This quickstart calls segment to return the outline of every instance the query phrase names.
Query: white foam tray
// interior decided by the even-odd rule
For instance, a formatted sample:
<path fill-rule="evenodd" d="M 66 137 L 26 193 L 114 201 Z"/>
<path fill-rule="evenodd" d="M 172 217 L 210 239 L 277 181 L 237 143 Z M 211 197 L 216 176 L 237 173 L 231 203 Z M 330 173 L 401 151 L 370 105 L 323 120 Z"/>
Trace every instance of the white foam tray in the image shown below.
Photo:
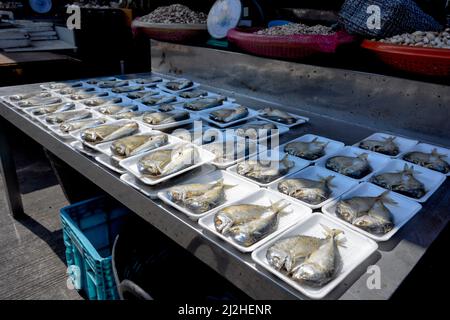
<path fill-rule="evenodd" d="M 52 133 L 63 139 L 73 139 L 73 137 L 70 132 L 68 133 L 64 133 L 60 131 L 60 124 L 55 124 L 57 125 L 49 125 L 47 126 Z M 92 118 L 90 119 L 97 119 L 101 118 L 105 119 L 105 123 L 103 124 L 107 124 L 113 121 L 108 119 L 110 118 L 100 116 L 100 115 L 95 112 L 92 112 Z M 89 126 L 82 129 L 87 129 L 88 127 L 92 127 L 92 125 Z"/>
<path fill-rule="evenodd" d="M 87 108 L 95 108 L 108 104 L 114 104 L 127 103 L 132 103 L 132 100 L 127 98 L 126 97 L 114 94 L 111 94 L 105 97 L 97 97 L 79 100 L 77 102 L 81 104 Z M 101 104 L 95 106 L 91 106 L 84 104 L 87 102 L 92 100 L 98 100 L 102 102 Z M 115 99 L 121 99 L 121 101 L 116 103 Z"/>
<path fill-rule="evenodd" d="M 333 154 L 328 155 L 322 158 L 316 162 L 316 165 L 326 168 L 326 163 L 329 158 L 337 156 L 342 156 L 355 157 L 361 154 L 366 153 L 368 154 L 368 160 L 372 170 L 369 174 L 359 179 L 353 179 L 359 181 L 365 181 L 369 179 L 373 174 L 377 172 L 389 163 L 392 159 L 387 156 L 364 150 L 354 147 L 347 146 L 340 149 Z M 352 179 L 354 178 L 348 177 Z"/>
<path fill-rule="evenodd" d="M 336 199 L 322 207 L 322 212 L 334 219 L 346 224 L 350 228 L 378 242 L 388 241 L 396 233 L 400 230 L 403 225 L 404 225 L 421 210 L 422 206 L 418 203 L 400 196 L 393 192 L 389 192 L 388 197 L 398 203 L 396 204 L 391 204 L 383 202 L 392 214 L 394 224 L 394 228 L 389 232 L 383 235 L 377 235 L 366 231 L 346 221 L 339 218 L 336 214 L 336 207 L 338 202 L 342 199 L 349 199 L 355 197 L 367 196 L 368 197 L 377 197 L 386 190 L 369 182 L 365 182 L 358 185 L 358 186 L 347 192 L 337 199 Z"/>
<path fill-rule="evenodd" d="M 333 171 L 321 167 L 315 166 L 310 166 L 300 171 L 287 176 L 279 181 L 277 181 L 268 185 L 268 188 L 285 196 L 292 201 L 296 202 L 309 207 L 312 209 L 317 209 L 322 207 L 356 186 L 359 183 L 353 179 L 347 177 L 339 174 Z M 283 181 L 288 179 L 292 179 L 299 178 L 313 180 L 318 181 L 322 178 L 325 178 L 329 176 L 335 176 L 331 182 L 330 188 L 332 192 L 328 199 L 316 205 L 310 204 L 301 200 L 295 198 L 278 191 L 278 185 Z"/>
<path fill-rule="evenodd" d="M 243 246 L 235 242 L 228 236 L 226 236 L 216 230 L 214 222 L 214 218 L 216 213 L 222 209 L 216 210 L 199 219 L 199 225 L 210 232 L 214 234 L 240 251 L 246 253 L 251 252 L 269 241 L 293 225 L 311 216 L 312 210 L 309 208 L 296 203 L 292 203 L 279 214 L 278 226 L 276 230 L 259 241 L 248 247 Z M 240 200 L 234 202 L 229 205 L 246 204 L 250 204 L 268 206 L 280 200 L 287 200 L 276 193 L 266 189 L 261 189 Z"/>
<path fill-rule="evenodd" d="M 46 122 L 46 118 L 51 115 L 60 114 L 67 113 L 65 112 L 81 111 L 85 111 L 91 115 L 83 119 L 86 119 L 95 117 L 99 117 L 98 113 L 95 112 L 88 109 L 82 108 L 84 107 L 80 107 L 74 110 L 71 110 L 57 113 L 53 113 L 45 115 L 39 116 L 29 116 L 35 119 L 43 125 L 47 127 L 49 127 L 55 125 L 54 123 L 50 123 Z M 79 120 L 83 120 L 81 119 L 79 119 Z"/>
<path fill-rule="evenodd" d="M 294 162 L 294 167 L 291 168 L 288 173 L 268 183 L 262 183 L 245 176 L 243 176 L 237 173 L 237 167 L 239 163 L 232 166 L 226 170 L 231 173 L 256 184 L 262 187 L 268 187 L 271 183 L 275 183 L 281 180 L 288 175 L 295 173 L 308 166 L 309 162 L 300 158 L 288 155 L 288 160 Z M 263 161 L 268 160 L 281 161 L 286 153 L 273 150 L 266 150 L 256 155 L 251 157 L 246 161 L 259 159 Z"/>
<path fill-rule="evenodd" d="M 170 94 L 165 92 L 160 92 L 160 93 L 156 95 L 153 95 L 151 96 L 157 98 L 162 97 L 174 97 L 175 99 L 174 101 L 168 102 L 168 104 L 171 104 L 181 103 L 185 100 L 175 95 Z M 141 105 L 146 107 L 150 107 L 156 110 L 157 109 L 159 105 L 166 104 L 167 104 L 167 103 L 157 103 L 153 105 L 148 105 L 142 102 L 142 99 L 129 99 L 136 103 L 141 104 Z"/>
<path fill-rule="evenodd" d="M 382 169 L 377 171 L 375 175 L 379 175 L 385 173 L 403 171 L 405 164 L 409 167 L 414 166 L 414 177 L 421 182 L 422 182 L 425 188 L 426 194 L 422 197 L 418 199 L 410 197 L 397 193 L 397 194 L 401 196 L 415 201 L 422 202 L 427 201 L 432 194 L 437 191 L 441 184 L 445 181 L 446 177 L 445 175 L 436 171 L 431 170 L 405 161 L 396 159 L 391 161 L 382 168 Z M 371 179 L 367 181 L 371 182 Z"/>
<path fill-rule="evenodd" d="M 109 169 L 117 173 L 122 174 L 126 173 L 126 170 L 125 170 L 118 165 L 115 164 L 113 159 L 104 154 L 101 154 L 97 156 L 96 155 L 95 160 L 98 162 Z"/>
<path fill-rule="evenodd" d="M 180 142 L 180 144 L 174 145 L 169 145 L 147 152 L 134 156 L 128 158 L 120 161 L 120 166 L 127 170 L 128 172 L 132 174 L 145 184 L 150 185 L 155 185 L 161 183 L 181 174 L 188 171 L 207 163 L 210 163 L 214 158 L 213 154 L 199 147 L 194 144 L 190 144 L 191 145 L 196 148 L 199 154 L 199 161 L 188 167 L 166 176 L 153 178 L 146 176 L 142 175 L 139 171 L 137 166 L 139 159 L 149 154 L 165 149 L 176 147 L 178 145 L 182 145 L 186 146 L 190 145 L 184 142 Z"/>
<path fill-rule="evenodd" d="M 188 179 L 213 172 L 217 169 L 215 167 L 209 164 L 204 165 L 184 173 L 167 181 L 157 185 L 151 186 L 144 184 L 133 175 L 128 173 L 121 175 L 120 179 L 141 192 L 152 199 L 159 199 L 157 194 L 161 191 L 170 187 L 184 183 Z"/>
<path fill-rule="evenodd" d="M 308 122 L 311 120 L 307 117 L 306 117 L 291 113 L 287 113 L 291 116 L 297 119 L 297 120 L 295 123 L 291 124 L 287 124 L 269 119 L 260 114 L 262 113 L 262 109 L 257 113 L 259 114 L 258 117 L 260 119 L 274 123 L 278 125 L 284 126 L 289 128 L 303 124 Z"/>
<path fill-rule="evenodd" d="M 97 156 L 101 154 L 101 153 L 96 150 L 95 150 L 83 145 L 80 141 L 74 141 L 69 144 L 73 149 L 74 149 L 87 156 L 95 158 Z"/>
<path fill-rule="evenodd" d="M 172 128 L 175 128 L 189 124 L 196 120 L 197 120 L 196 116 L 192 114 L 189 114 L 190 118 L 185 120 L 179 121 L 163 124 L 154 125 L 150 124 L 147 123 L 142 120 L 143 124 L 144 123 L 151 128 L 155 130 L 164 130 Z M 148 111 L 151 112 L 162 112 L 157 110 L 156 110 L 154 111 Z M 179 110 L 177 108 L 174 111 L 178 112 Z M 143 119 L 143 116 L 141 116 L 141 119 Z"/>
<path fill-rule="evenodd" d="M 378 132 L 380 133 L 375 133 L 358 142 L 353 145 L 354 146 L 359 148 L 359 144 L 364 141 L 369 140 L 383 141 L 384 137 L 385 138 L 395 137 L 394 143 L 396 143 L 399 148 L 399 154 L 396 156 L 391 156 L 380 153 L 380 154 L 394 158 L 398 158 L 402 153 L 410 149 L 415 146 L 418 142 L 419 141 L 411 139 L 400 137 L 401 136 L 391 135 L 386 133 L 382 133 Z M 365 149 L 361 148 L 363 150 L 367 150 Z"/>
<path fill-rule="evenodd" d="M 311 160 L 303 159 L 311 163 L 315 163 L 328 156 L 333 154 L 337 152 L 345 146 L 345 144 L 339 141 L 334 140 L 324 137 L 312 134 L 307 134 L 287 142 L 283 144 L 278 147 L 281 151 L 284 151 L 285 146 L 290 143 L 298 141 L 303 142 L 310 142 L 316 138 L 318 142 L 327 143 L 329 144 L 324 148 L 325 155 L 315 160 Z"/>
<path fill-rule="evenodd" d="M 290 228 L 285 232 L 268 242 L 252 253 L 252 259 L 258 264 L 306 296 L 312 299 L 323 299 L 335 288 L 357 267 L 362 263 L 376 251 L 378 247 L 377 243 L 342 224 L 320 213 L 313 213 L 310 217 L 298 223 Z M 323 225 L 331 229 L 335 228 L 343 231 L 346 240 L 345 247 L 339 247 L 340 258 L 342 265 L 335 278 L 331 281 L 321 287 L 312 287 L 298 282 L 292 279 L 285 274 L 273 268 L 268 262 L 266 257 L 266 253 L 269 248 L 279 240 L 298 235 L 304 235 L 324 238 L 324 230 L 321 225 Z"/>
<path fill-rule="evenodd" d="M 38 118 L 44 116 L 50 115 L 54 113 L 55 112 L 42 115 L 34 115 L 33 113 L 34 111 L 44 107 L 44 106 L 40 107 L 34 107 L 26 108 L 24 111 L 29 117 L 34 118 Z M 72 101 L 64 101 L 60 103 L 57 104 L 63 104 L 72 103 L 74 104 L 74 108 L 70 110 L 66 110 L 68 111 L 75 110 L 80 110 L 85 109 L 84 107 Z M 51 106 L 53 105 L 49 105 L 47 106 Z"/>
<path fill-rule="evenodd" d="M 431 153 L 433 149 L 437 149 L 437 153 L 447 156 L 442 159 L 450 164 L 450 149 L 445 148 L 429 144 L 424 143 L 420 143 L 407 150 L 398 156 L 399 159 L 403 160 L 403 158 L 407 153 L 415 151 L 423 152 L 427 153 Z M 450 176 L 450 172 L 446 174 L 446 176 Z"/>
<path fill-rule="evenodd" d="M 211 123 L 218 127 L 223 128 L 227 128 L 254 118 L 258 115 L 257 111 L 248 107 L 247 106 L 248 111 L 248 115 L 244 118 L 233 121 L 226 123 L 217 122 L 217 121 L 210 119 L 209 114 L 214 111 L 224 109 L 235 108 L 241 105 L 233 103 L 226 102 L 221 106 L 216 107 L 197 112 L 200 118 L 207 122 Z"/>
<path fill-rule="evenodd" d="M 158 197 L 164 202 L 187 215 L 190 218 L 195 221 L 202 217 L 207 215 L 212 211 L 220 209 L 253 193 L 260 189 L 257 185 L 243 180 L 222 170 L 218 170 L 210 173 L 190 179 L 182 183 L 182 185 L 196 183 L 208 184 L 216 182 L 222 178 L 225 185 L 234 186 L 234 187 L 224 190 L 225 196 L 225 201 L 220 205 L 206 212 L 199 214 L 191 211 L 180 203 L 173 202 L 168 195 L 168 189 L 158 192 Z"/>

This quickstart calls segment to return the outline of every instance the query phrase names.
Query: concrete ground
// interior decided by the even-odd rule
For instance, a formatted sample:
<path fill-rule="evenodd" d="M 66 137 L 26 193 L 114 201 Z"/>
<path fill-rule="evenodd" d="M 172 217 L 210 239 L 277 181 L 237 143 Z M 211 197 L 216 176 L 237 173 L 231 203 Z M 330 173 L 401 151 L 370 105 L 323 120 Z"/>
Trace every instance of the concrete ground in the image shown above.
<path fill-rule="evenodd" d="M 83 298 L 74 290 L 69 290 L 66 284 L 65 248 L 62 237 L 61 226 L 59 218 L 59 209 L 68 203 L 57 181 L 50 168 L 47 160 L 41 150 L 37 149 L 23 154 L 18 154 L 16 159 L 23 198 L 24 210 L 29 217 L 19 221 L 14 220 L 9 214 L 4 191 L 4 185 L 0 176 L 0 299 L 35 299 L 78 300 Z"/>

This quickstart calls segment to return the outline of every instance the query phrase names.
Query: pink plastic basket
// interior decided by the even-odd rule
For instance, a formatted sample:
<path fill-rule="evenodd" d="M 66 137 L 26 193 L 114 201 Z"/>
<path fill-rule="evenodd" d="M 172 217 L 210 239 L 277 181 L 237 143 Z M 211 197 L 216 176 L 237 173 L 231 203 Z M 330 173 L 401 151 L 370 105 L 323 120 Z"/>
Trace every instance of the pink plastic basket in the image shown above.
<path fill-rule="evenodd" d="M 302 59 L 318 53 L 334 53 L 339 46 L 343 44 L 354 42 L 357 38 L 350 35 L 343 31 L 339 31 L 331 35 L 301 35 L 277 36 L 259 35 L 254 33 L 260 28 L 236 28 L 229 31 L 227 37 L 229 41 L 244 51 L 257 55 L 274 58 L 278 58 L 294 60 Z"/>

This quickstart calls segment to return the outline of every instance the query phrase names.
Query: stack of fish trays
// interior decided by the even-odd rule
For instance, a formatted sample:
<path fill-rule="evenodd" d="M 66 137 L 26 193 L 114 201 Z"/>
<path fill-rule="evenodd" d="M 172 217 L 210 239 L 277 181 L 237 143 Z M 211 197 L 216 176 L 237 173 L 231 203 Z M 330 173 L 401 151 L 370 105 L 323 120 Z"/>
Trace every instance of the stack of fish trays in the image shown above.
<path fill-rule="evenodd" d="M 60 210 L 63 230 L 63 236 L 66 249 L 66 257 L 69 277 L 68 284 L 78 290 L 82 290 L 89 300 L 112 300 L 119 299 L 112 269 L 112 249 L 114 241 L 126 219 L 131 212 L 126 208 L 105 197 L 98 197 L 65 207 Z"/>

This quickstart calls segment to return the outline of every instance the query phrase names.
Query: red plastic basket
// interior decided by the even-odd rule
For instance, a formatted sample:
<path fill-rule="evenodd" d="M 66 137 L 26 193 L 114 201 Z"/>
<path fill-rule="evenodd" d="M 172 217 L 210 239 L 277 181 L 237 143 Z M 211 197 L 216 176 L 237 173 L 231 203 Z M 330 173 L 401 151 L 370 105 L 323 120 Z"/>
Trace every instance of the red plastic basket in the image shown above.
<path fill-rule="evenodd" d="M 158 24 L 146 23 L 138 20 L 134 20 L 132 26 L 135 32 L 143 34 L 147 36 L 152 39 L 163 41 L 181 43 L 188 43 L 198 41 L 207 38 L 207 26 L 204 24 Z"/>
<path fill-rule="evenodd" d="M 334 53 L 339 46 L 346 43 L 350 43 L 355 41 L 356 37 L 350 35 L 342 31 L 337 32 L 331 35 L 299 35 L 281 36 L 259 35 L 254 33 L 261 28 L 236 28 L 229 31 L 227 37 L 229 41 L 244 51 L 257 55 L 274 58 L 278 58 L 294 60 L 302 59 L 318 53 Z"/>
<path fill-rule="evenodd" d="M 361 45 L 362 47 L 375 53 L 381 61 L 397 69 L 413 73 L 430 76 L 450 77 L 450 50 L 446 49 L 440 49 L 421 47 L 411 47 L 407 46 L 390 44 L 374 41 L 365 40 Z"/>

